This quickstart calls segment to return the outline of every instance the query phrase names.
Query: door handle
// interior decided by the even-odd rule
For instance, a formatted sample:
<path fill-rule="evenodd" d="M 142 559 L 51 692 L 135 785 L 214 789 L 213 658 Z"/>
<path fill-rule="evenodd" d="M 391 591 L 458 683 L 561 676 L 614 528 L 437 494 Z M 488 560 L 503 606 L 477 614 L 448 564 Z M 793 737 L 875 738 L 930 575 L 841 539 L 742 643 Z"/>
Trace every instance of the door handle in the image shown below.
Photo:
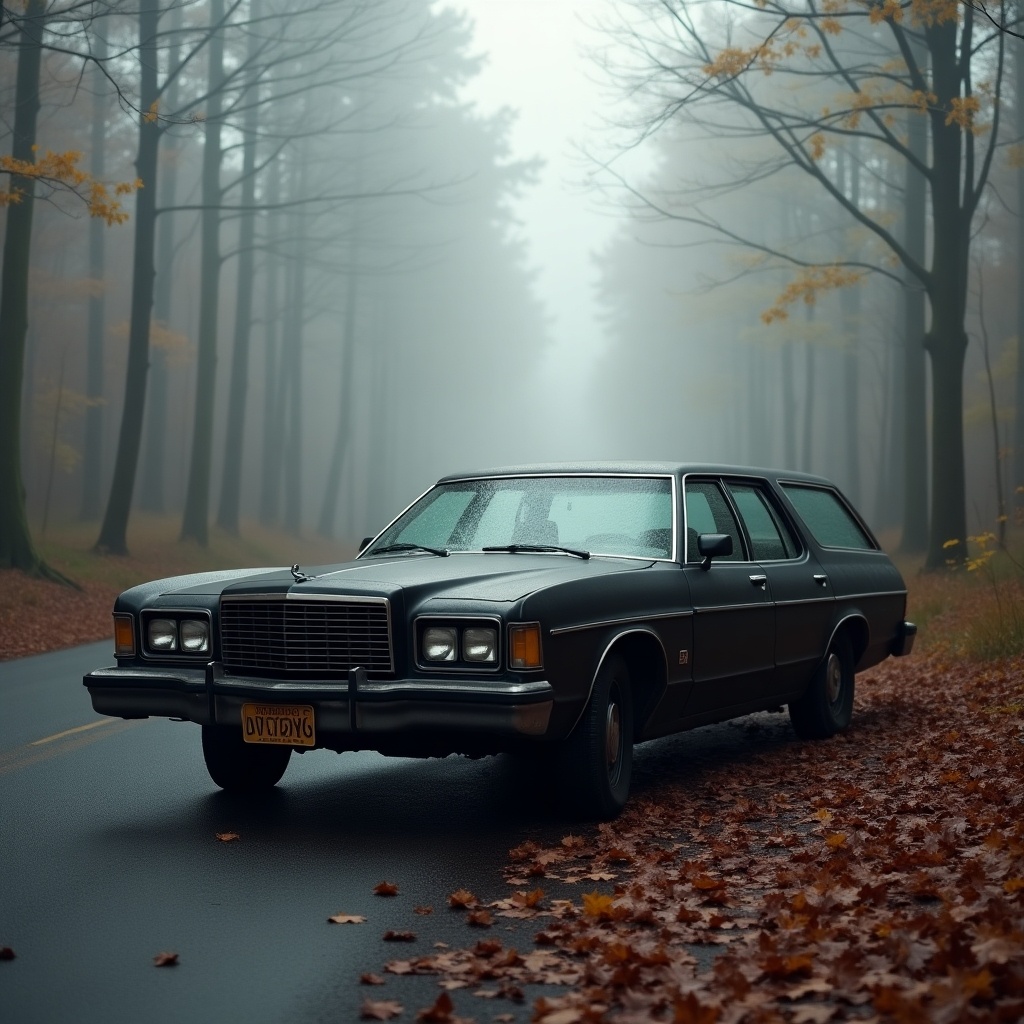
<path fill-rule="evenodd" d="M 823 587 L 826 587 L 828 584 L 828 578 L 826 574 L 813 574 L 813 581 Z"/>
<path fill-rule="evenodd" d="M 767 578 L 766 574 L 751 574 L 749 577 L 751 584 L 763 590 L 766 588 Z"/>

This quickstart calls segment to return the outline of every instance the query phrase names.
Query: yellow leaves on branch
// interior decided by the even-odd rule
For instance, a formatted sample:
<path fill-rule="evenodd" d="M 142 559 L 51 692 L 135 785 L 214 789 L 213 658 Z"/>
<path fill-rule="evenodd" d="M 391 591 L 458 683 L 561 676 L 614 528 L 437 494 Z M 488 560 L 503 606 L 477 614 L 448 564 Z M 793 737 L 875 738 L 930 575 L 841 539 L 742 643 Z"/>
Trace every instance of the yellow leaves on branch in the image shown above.
<path fill-rule="evenodd" d="M 960 15 L 960 5 L 959 0 L 911 0 L 911 19 L 915 25 L 927 27 L 939 25 L 952 21 L 959 21 Z"/>
<path fill-rule="evenodd" d="M 873 5 L 869 13 L 869 17 L 872 24 L 877 24 L 884 20 L 887 20 L 898 23 L 903 21 L 903 7 L 899 0 L 883 0 L 883 2 Z"/>
<path fill-rule="evenodd" d="M 128 217 L 119 200 L 142 187 L 141 179 L 117 183 L 111 186 L 94 178 L 78 166 L 82 156 L 81 152 L 73 150 L 57 153 L 47 150 L 43 156 L 29 160 L 21 160 L 8 155 L 0 156 L 0 171 L 16 178 L 24 178 L 47 183 L 56 189 L 63 189 L 74 193 L 85 202 L 90 216 L 101 218 L 109 225 L 123 223 Z M 26 193 L 15 184 L 10 189 L 0 190 L 0 207 L 19 203 Z"/>
<path fill-rule="evenodd" d="M 963 97 L 953 97 L 945 121 L 946 126 L 955 124 L 966 130 L 970 130 L 976 134 L 985 128 L 975 125 L 975 118 L 980 109 L 980 102 L 977 96 L 972 95 Z"/>
<path fill-rule="evenodd" d="M 777 299 L 774 305 L 761 314 L 761 320 L 766 324 L 788 319 L 788 307 L 800 300 L 807 306 L 814 306 L 820 293 L 854 285 L 860 281 L 864 273 L 837 266 L 805 267 L 796 279 L 789 283 Z"/>

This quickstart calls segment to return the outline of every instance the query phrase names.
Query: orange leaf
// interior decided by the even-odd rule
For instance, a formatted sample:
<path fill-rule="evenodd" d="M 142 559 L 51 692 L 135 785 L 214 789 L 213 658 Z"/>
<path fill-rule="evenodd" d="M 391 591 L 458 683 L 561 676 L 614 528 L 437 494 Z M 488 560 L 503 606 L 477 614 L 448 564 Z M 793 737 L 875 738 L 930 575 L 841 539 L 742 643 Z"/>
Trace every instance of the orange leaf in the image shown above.
<path fill-rule="evenodd" d="M 376 986 L 385 984 L 385 980 L 378 975 L 371 973 L 365 973 L 360 976 L 360 984 L 367 985 Z"/>
<path fill-rule="evenodd" d="M 826 838 L 826 843 L 829 847 L 834 849 L 843 846 L 846 842 L 847 836 L 843 833 L 831 833 Z"/>
<path fill-rule="evenodd" d="M 161 952 L 153 957 L 154 965 L 158 967 L 167 967 L 179 965 L 179 954 L 175 952 Z"/>
<path fill-rule="evenodd" d="M 472 893 L 465 889 L 460 889 L 448 896 L 449 906 L 454 909 L 463 909 L 477 905 L 478 901 Z"/>
<path fill-rule="evenodd" d="M 467 917 L 467 924 L 478 927 L 490 927 L 493 923 L 493 918 L 489 910 L 483 909 L 479 909 L 470 912 Z"/>
<path fill-rule="evenodd" d="M 374 886 L 373 893 L 379 896 L 396 896 L 399 890 L 397 885 L 393 883 L 383 881 Z"/>
<path fill-rule="evenodd" d="M 408 942 L 416 941 L 416 936 L 414 932 L 408 931 L 397 931 L 389 929 L 383 934 L 383 941 Z"/>
<path fill-rule="evenodd" d="M 427 915 L 432 914 L 433 910 L 432 906 L 417 906 L 413 908 L 415 914 L 423 916 Z"/>
<path fill-rule="evenodd" d="M 215 837 L 218 841 L 226 843 L 240 840 L 240 834 L 229 831 L 228 832 L 216 833 Z"/>
<path fill-rule="evenodd" d="M 600 918 L 607 915 L 614 901 L 614 897 L 595 891 L 595 892 L 583 894 L 582 898 L 583 902 L 583 911 L 585 915 L 596 918 Z"/>
<path fill-rule="evenodd" d="M 417 1021 L 421 1021 L 427 1024 L 447 1024 L 452 1020 L 453 1002 L 447 992 L 442 992 L 431 1007 L 420 1010 L 417 1014 Z"/>
<path fill-rule="evenodd" d="M 717 1007 L 704 1005 L 699 1001 L 694 993 L 690 992 L 684 997 L 677 997 L 673 1006 L 673 1024 L 714 1024 L 719 1020 L 720 1012 Z"/>

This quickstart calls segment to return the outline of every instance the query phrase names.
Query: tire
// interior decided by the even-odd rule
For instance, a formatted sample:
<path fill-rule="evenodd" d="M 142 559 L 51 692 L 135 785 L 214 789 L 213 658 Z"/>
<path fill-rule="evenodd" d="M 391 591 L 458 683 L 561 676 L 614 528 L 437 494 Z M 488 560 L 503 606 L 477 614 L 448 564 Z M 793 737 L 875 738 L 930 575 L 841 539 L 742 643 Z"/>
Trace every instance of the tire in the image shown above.
<path fill-rule="evenodd" d="M 795 731 L 801 739 L 825 739 L 849 728 L 852 717 L 855 683 L 853 650 L 849 637 L 841 632 L 833 641 L 822 663 L 816 671 L 804 695 L 789 704 L 789 715 Z"/>
<path fill-rule="evenodd" d="M 241 730 L 237 728 L 203 725 L 202 730 L 202 745 L 204 758 L 210 777 L 217 786 L 230 793 L 253 793 L 269 790 L 279 782 L 287 767 L 292 750 L 289 746 L 248 744 L 244 741 Z"/>
<path fill-rule="evenodd" d="M 590 697 L 582 716 L 561 750 L 559 781 L 563 805 L 571 814 L 589 819 L 608 820 L 618 815 L 626 804 L 630 787 L 633 751 L 633 720 L 630 678 L 627 665 L 621 657 L 613 655 L 606 659 L 599 671 Z"/>

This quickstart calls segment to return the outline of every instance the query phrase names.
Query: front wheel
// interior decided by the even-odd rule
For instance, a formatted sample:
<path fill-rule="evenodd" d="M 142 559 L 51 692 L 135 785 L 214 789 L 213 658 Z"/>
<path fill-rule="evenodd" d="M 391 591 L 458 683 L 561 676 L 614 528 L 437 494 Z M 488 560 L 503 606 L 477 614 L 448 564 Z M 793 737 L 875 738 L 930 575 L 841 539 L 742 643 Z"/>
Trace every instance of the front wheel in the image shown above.
<path fill-rule="evenodd" d="M 841 634 L 836 637 L 803 696 L 789 704 L 789 714 L 795 731 L 801 739 L 820 739 L 830 737 L 848 728 L 852 717 L 855 681 L 853 649 L 848 636 Z"/>
<path fill-rule="evenodd" d="M 588 703 L 574 731 L 565 742 L 562 751 L 560 779 L 563 801 L 567 809 L 582 816 L 604 820 L 616 817 L 626 804 L 630 787 L 633 750 L 633 720 L 630 678 L 627 665 L 621 657 L 611 655 L 601 666 Z"/>
<path fill-rule="evenodd" d="M 291 753 L 291 747 L 282 745 L 266 745 L 245 743 L 240 728 L 203 725 L 202 730 L 202 745 L 205 763 L 211 778 L 216 785 L 228 792 L 237 793 L 253 793 L 270 789 L 280 781 L 287 767 Z"/>

